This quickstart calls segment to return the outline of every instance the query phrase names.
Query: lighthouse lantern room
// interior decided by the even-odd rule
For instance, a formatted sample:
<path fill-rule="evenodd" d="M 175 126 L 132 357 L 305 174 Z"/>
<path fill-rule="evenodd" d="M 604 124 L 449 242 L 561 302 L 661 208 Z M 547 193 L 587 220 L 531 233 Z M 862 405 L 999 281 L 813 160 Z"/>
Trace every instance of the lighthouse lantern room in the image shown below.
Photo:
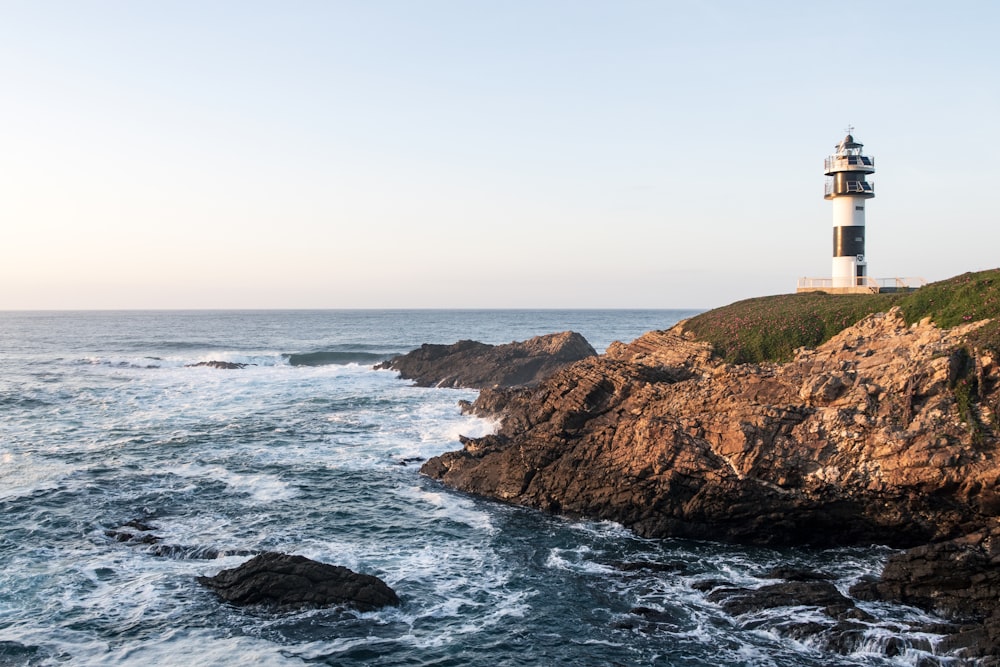
<path fill-rule="evenodd" d="M 833 243 L 832 288 L 865 287 L 868 282 L 868 266 L 865 251 L 865 201 L 874 197 L 873 184 L 866 181 L 866 176 L 875 172 L 874 159 L 862 153 L 863 145 L 850 134 L 853 128 L 848 128 L 848 134 L 836 147 L 836 152 L 825 160 L 825 174 L 828 178 L 825 189 L 825 198 L 833 202 Z"/>

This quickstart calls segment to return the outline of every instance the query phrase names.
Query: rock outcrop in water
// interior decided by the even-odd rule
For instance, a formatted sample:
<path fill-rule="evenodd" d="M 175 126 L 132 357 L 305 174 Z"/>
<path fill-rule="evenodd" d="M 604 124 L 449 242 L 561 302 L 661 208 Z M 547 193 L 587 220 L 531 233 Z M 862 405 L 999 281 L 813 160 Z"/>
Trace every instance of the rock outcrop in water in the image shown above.
<path fill-rule="evenodd" d="M 397 370 L 402 378 L 412 380 L 419 386 L 434 386 L 462 388 L 534 386 L 555 371 L 581 359 L 596 355 L 596 350 L 579 334 L 572 331 L 533 337 L 526 341 L 494 346 L 466 339 L 450 345 L 426 344 L 415 350 L 380 364 L 375 368 Z"/>
<path fill-rule="evenodd" d="M 921 546 L 891 556 L 880 578 L 860 583 L 852 588 L 851 594 L 860 599 L 901 602 L 929 610 L 963 624 L 952 633 L 945 648 L 961 648 L 967 657 L 992 656 L 995 660 L 981 664 L 1000 665 L 1000 522 L 995 519 L 982 529 L 955 539 Z"/>
<path fill-rule="evenodd" d="M 363 611 L 370 611 L 387 606 L 399 605 L 399 599 L 394 591 L 380 579 L 371 575 L 356 573 L 347 568 L 316 562 L 302 556 L 268 552 L 250 559 L 236 568 L 222 571 L 212 577 L 199 577 L 198 581 L 232 604 L 241 605 L 259 604 L 284 608 L 323 607 L 344 605 Z"/>
<path fill-rule="evenodd" d="M 236 370 L 244 368 L 252 364 L 213 360 L 211 361 L 204 361 L 191 364 L 186 364 L 185 367 L 207 367 L 225 370 Z"/>
<path fill-rule="evenodd" d="M 428 460 L 421 471 L 455 488 L 556 513 L 616 521 L 647 537 L 673 536 L 757 544 L 827 546 L 877 543 L 915 549 L 893 558 L 882 580 L 859 588 L 860 595 L 915 604 L 978 625 L 954 645 L 969 647 L 967 655 L 996 653 L 1000 556 L 992 527 L 1000 513 L 997 428 L 1000 423 L 1000 369 L 992 354 L 967 347 L 963 339 L 978 323 L 943 330 L 926 321 L 909 327 L 896 310 L 868 317 L 817 348 L 803 349 L 787 364 L 727 365 L 714 358 L 708 345 L 695 340 L 680 325 L 669 331 L 652 332 L 627 345 L 614 343 L 603 356 L 584 359 L 554 374 L 534 389 L 484 390 L 469 410 L 503 418 L 498 433 L 464 441 L 464 449 Z"/>
<path fill-rule="evenodd" d="M 136 548 L 149 555 L 177 559 L 198 559 L 211 560 L 227 556 L 239 556 L 254 555 L 254 553 L 246 550 L 223 550 L 212 546 L 194 545 L 183 545 L 163 543 L 163 538 L 155 533 L 156 527 L 141 520 L 132 520 L 114 529 L 105 530 L 105 536 L 130 547 Z"/>

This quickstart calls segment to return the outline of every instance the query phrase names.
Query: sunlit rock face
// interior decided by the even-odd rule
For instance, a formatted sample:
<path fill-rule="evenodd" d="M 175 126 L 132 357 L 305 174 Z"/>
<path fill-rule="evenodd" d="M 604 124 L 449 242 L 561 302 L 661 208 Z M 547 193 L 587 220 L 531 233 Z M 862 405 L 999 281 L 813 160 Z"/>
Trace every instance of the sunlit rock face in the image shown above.
<path fill-rule="evenodd" d="M 984 517 L 998 514 L 996 436 L 990 425 L 997 399 L 997 365 L 990 356 L 971 351 L 972 362 L 958 363 L 964 336 L 975 324 L 944 330 L 925 322 L 908 327 L 897 311 L 868 317 L 816 349 L 802 349 L 790 364 L 727 365 L 713 359 L 708 346 L 685 334 L 682 324 L 666 332 L 652 332 L 627 345 L 614 343 L 603 356 L 586 358 L 549 376 L 533 389 L 484 391 L 470 410 L 503 418 L 497 434 L 466 440 L 464 449 L 429 460 L 423 472 L 455 488 L 563 514 L 618 521 L 645 536 L 679 536 L 749 543 L 831 545 L 877 543 L 905 546 L 955 537 Z M 959 417 L 955 387 L 964 372 L 977 374 L 976 428 Z"/>

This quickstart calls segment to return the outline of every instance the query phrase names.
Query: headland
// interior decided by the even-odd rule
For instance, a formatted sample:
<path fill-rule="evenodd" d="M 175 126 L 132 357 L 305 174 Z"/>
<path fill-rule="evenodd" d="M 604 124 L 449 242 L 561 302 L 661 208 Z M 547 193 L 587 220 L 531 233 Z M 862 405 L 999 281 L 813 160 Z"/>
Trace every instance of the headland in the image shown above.
<path fill-rule="evenodd" d="M 960 624 L 951 636 L 967 657 L 997 655 L 1000 635 L 1000 490 L 1000 325 L 1000 270 L 961 275 L 908 294 L 857 296 L 802 294 L 751 300 L 715 310 L 567 365 L 532 387 L 485 388 L 467 410 L 502 420 L 497 433 L 464 441 L 464 449 L 430 459 L 421 471 L 455 489 L 565 515 L 617 521 L 643 536 L 692 538 L 756 544 L 831 546 L 878 544 L 908 549 L 891 559 L 883 579 L 858 585 L 858 599 L 894 599 L 940 612 Z"/>

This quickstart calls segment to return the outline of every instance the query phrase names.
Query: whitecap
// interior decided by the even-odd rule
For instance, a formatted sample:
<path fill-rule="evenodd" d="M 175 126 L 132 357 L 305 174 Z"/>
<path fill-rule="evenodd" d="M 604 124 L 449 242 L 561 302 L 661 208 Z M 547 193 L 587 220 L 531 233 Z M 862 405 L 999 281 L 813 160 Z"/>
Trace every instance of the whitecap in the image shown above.
<path fill-rule="evenodd" d="M 481 507 L 473 500 L 448 491 L 431 491 L 419 486 L 408 486 L 398 489 L 397 494 L 416 503 L 423 503 L 433 508 L 433 512 L 441 518 L 464 524 L 481 532 L 488 535 L 497 532 L 492 519 L 492 513 Z"/>
<path fill-rule="evenodd" d="M 40 457 L 27 452 L 12 451 L 8 449 L 0 449 L 0 499 L 8 499 L 27 496 L 39 491 L 59 488 L 67 476 L 76 471 L 76 467 L 48 457 Z"/>
<path fill-rule="evenodd" d="M 234 493 L 247 495 L 259 503 L 267 503 L 286 500 L 296 497 L 299 493 L 296 489 L 276 475 L 264 473 L 239 473 L 231 471 L 220 465 L 185 464 L 164 469 L 163 472 L 173 474 L 182 477 L 210 478 L 225 483 Z"/>

